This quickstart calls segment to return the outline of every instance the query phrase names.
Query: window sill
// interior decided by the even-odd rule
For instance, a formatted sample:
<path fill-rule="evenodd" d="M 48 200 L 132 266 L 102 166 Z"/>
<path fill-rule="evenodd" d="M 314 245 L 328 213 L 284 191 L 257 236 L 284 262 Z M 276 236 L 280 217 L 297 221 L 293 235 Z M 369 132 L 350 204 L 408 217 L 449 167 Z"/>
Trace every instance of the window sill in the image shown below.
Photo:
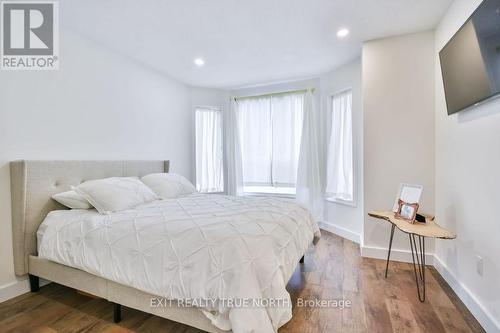
<path fill-rule="evenodd" d="M 353 207 L 357 207 L 357 203 L 353 200 L 354 201 L 350 201 L 344 200 L 337 198 L 328 197 L 324 199 L 329 202 L 330 202 L 347 206 Z"/>
<path fill-rule="evenodd" d="M 244 186 L 243 191 L 243 196 L 269 196 L 278 197 L 291 198 L 295 198 L 295 188 L 287 187 L 282 187 L 260 186 Z"/>
<path fill-rule="evenodd" d="M 241 196 L 256 197 L 275 197 L 286 198 L 295 199 L 295 195 L 293 194 L 272 193 L 262 192 L 245 192 L 241 194 L 243 195 Z"/>

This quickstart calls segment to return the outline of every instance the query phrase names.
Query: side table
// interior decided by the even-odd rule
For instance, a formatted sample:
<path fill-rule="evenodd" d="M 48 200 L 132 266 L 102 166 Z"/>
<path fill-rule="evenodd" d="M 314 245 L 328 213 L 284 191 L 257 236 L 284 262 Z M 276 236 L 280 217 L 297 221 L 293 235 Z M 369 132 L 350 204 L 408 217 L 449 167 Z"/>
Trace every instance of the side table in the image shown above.
<path fill-rule="evenodd" d="M 372 211 L 367 214 L 371 217 L 386 221 L 392 224 L 386 265 L 385 275 L 386 279 L 387 277 L 394 232 L 396 227 L 401 231 L 409 235 L 409 239 L 416 282 L 417 292 L 420 301 L 424 302 L 426 297 L 425 290 L 425 237 L 444 239 L 453 239 L 457 236 L 434 222 L 434 217 L 425 215 L 426 223 L 421 223 L 417 222 L 413 223 L 400 219 L 395 218 L 393 211 Z"/>

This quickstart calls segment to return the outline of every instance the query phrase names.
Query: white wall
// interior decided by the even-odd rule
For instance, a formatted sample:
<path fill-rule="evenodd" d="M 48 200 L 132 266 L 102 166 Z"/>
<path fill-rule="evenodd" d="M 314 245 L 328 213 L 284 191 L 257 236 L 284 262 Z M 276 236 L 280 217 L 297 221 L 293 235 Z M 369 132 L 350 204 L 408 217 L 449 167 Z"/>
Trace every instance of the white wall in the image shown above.
<path fill-rule="evenodd" d="M 435 73 L 434 32 L 423 32 L 366 42 L 363 46 L 362 79 L 364 118 L 364 219 L 362 255 L 385 258 L 389 239 L 390 227 L 388 223 L 367 217 L 368 211 L 392 209 L 400 182 L 422 184 L 424 188 L 421 211 L 434 213 L 434 83 Z M 393 247 L 396 251 L 394 258 L 403 259 L 397 257 L 397 253 L 403 253 L 409 250 L 409 241 L 407 235 L 396 232 Z M 427 242 L 427 253 L 433 253 L 433 242 Z"/>
<path fill-rule="evenodd" d="M 436 64 L 435 73 L 435 89 L 436 93 L 435 110 L 436 138 L 436 211 L 437 221 L 457 233 L 458 237 L 453 241 L 437 241 L 435 250 L 436 266 L 488 332 L 500 332 L 500 220 L 497 208 L 500 202 L 500 100 L 489 101 L 480 106 L 451 116 L 447 115 L 444 93 L 438 56 L 440 50 L 481 2 L 481 0 L 456 0 L 452 5 L 436 30 L 435 51 Z M 476 255 L 480 255 L 484 261 L 484 275 L 480 276 L 476 271 Z"/>
<path fill-rule="evenodd" d="M 227 91 L 219 89 L 204 88 L 198 87 L 189 87 L 190 99 L 191 107 L 193 111 L 196 106 L 202 106 L 217 107 L 222 109 L 227 107 L 229 100 L 229 95 Z"/>
<path fill-rule="evenodd" d="M 2 294 L 2 286 L 15 282 L 13 267 L 11 226 L 9 161 L 19 159 L 171 159 L 172 170 L 192 178 L 192 116 L 187 87 L 133 61 L 106 50 L 72 33 L 63 31 L 60 36 L 61 54 L 60 70 L 47 72 L 37 71 L 1 71 L 0 77 L 0 298 Z"/>
<path fill-rule="evenodd" d="M 362 231 L 363 219 L 363 126 L 362 92 L 361 84 L 361 59 L 358 59 L 326 74 L 320 77 L 321 103 L 322 112 L 326 121 L 326 125 L 325 148 L 328 145 L 331 122 L 331 95 L 351 87 L 353 95 L 353 120 L 354 172 L 354 186 L 355 206 L 326 201 L 325 206 L 325 215 L 322 227 L 352 240 L 359 242 Z"/>

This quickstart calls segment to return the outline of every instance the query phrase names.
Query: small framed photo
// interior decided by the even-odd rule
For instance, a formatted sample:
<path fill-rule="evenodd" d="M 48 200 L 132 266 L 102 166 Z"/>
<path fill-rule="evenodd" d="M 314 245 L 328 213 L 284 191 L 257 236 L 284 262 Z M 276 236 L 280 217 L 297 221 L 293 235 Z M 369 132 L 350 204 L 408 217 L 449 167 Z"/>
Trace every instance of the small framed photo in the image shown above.
<path fill-rule="evenodd" d="M 417 213 L 419 205 L 418 203 L 408 203 L 399 199 L 398 202 L 398 209 L 395 215 L 396 218 L 405 220 L 414 224 Z"/>
<path fill-rule="evenodd" d="M 399 189 L 397 196 L 395 200 L 393 208 L 393 212 L 397 212 L 399 208 L 399 199 L 407 203 L 420 203 L 420 199 L 423 191 L 423 187 L 424 186 L 420 185 L 401 183 Z"/>

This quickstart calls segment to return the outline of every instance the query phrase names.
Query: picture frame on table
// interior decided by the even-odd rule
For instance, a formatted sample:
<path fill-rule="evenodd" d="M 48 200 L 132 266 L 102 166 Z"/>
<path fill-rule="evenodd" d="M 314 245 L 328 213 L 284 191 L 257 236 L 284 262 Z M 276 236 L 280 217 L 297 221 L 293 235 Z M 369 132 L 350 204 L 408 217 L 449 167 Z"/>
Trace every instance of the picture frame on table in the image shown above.
<path fill-rule="evenodd" d="M 395 217 L 399 219 L 402 219 L 411 223 L 415 222 L 419 205 L 418 203 L 408 203 L 400 199 L 398 201 L 398 209 L 396 213 L 395 212 Z"/>
<path fill-rule="evenodd" d="M 410 184 L 406 183 L 401 183 L 393 206 L 393 211 L 394 213 L 398 212 L 399 208 L 399 200 L 400 200 L 406 203 L 412 203 L 420 204 L 420 201 L 423 190 L 423 185 Z"/>

